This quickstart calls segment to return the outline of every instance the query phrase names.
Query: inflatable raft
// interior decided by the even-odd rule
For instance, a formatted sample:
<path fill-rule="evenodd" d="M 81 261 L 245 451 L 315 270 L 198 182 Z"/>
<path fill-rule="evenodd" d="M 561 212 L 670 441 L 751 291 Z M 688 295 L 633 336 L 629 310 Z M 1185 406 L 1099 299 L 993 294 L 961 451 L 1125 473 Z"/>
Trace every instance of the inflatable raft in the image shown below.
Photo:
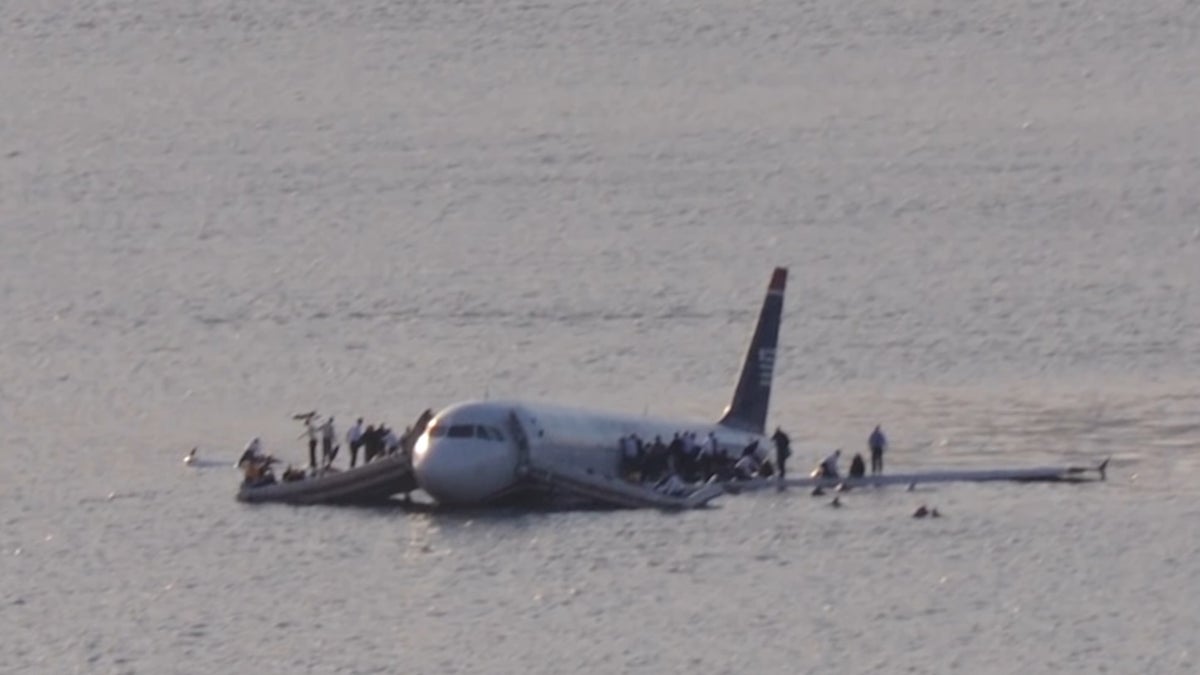
<path fill-rule="evenodd" d="M 397 494 L 410 492 L 416 489 L 417 485 L 408 457 L 397 453 L 348 470 L 327 469 L 316 475 L 293 481 L 271 482 L 252 486 L 242 483 L 236 496 L 238 501 L 250 503 L 271 502 L 293 504 L 365 504 L 382 502 Z"/>

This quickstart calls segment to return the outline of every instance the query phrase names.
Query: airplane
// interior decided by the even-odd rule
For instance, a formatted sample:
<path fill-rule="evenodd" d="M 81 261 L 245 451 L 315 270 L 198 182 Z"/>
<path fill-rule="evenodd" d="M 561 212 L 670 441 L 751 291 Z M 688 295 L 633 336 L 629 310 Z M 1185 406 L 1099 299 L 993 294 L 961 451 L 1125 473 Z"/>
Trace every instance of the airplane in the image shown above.
<path fill-rule="evenodd" d="M 454 404 L 435 414 L 413 446 L 413 469 L 417 485 L 439 504 L 475 506 L 527 495 L 551 495 L 615 506 L 675 509 L 700 507 L 720 495 L 768 488 L 909 485 L 949 482 L 1079 482 L 1106 478 L 1107 460 L 1095 467 L 1059 467 L 934 471 L 855 478 L 755 478 L 743 481 L 707 483 L 684 495 L 672 495 L 624 480 L 621 476 L 620 438 L 633 434 L 648 442 L 658 437 L 668 442 L 677 432 L 692 432 L 705 439 L 711 431 L 726 456 L 738 458 L 746 447 L 757 442 L 761 460 L 769 443 L 765 432 L 788 270 L 778 266 L 773 272 L 730 404 L 716 422 L 660 418 L 527 401 L 472 401 Z"/>
<path fill-rule="evenodd" d="M 765 431 L 788 269 L 774 268 L 730 404 L 716 422 L 659 418 L 526 401 L 472 401 L 454 404 L 438 412 L 413 447 L 413 468 L 418 485 L 440 505 L 480 505 L 539 490 L 557 492 L 621 506 L 687 507 L 700 505 L 725 491 L 719 486 L 697 492 L 686 499 L 674 499 L 646 487 L 633 485 L 618 478 L 621 459 L 619 439 L 632 433 L 648 442 L 658 436 L 668 443 L 677 432 L 694 432 L 702 439 L 713 433 L 720 448 L 733 458 L 739 456 L 745 447 L 756 441 L 763 450 L 768 446 Z"/>

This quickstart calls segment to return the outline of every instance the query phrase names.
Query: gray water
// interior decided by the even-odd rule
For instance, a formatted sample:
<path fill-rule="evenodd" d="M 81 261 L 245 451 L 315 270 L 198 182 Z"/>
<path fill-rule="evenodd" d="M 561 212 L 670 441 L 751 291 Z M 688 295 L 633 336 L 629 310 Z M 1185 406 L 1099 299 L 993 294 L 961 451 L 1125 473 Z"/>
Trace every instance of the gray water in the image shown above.
<path fill-rule="evenodd" d="M 0 443 L 7 461 L 0 477 L 0 673 L 1066 672 L 1193 673 L 1199 660 L 1200 386 L 1200 191 L 1200 10 L 1194 2 L 777 2 L 381 3 L 17 0 L 0 8 Z M 771 422 L 792 432 L 801 465 L 836 446 L 856 451 L 879 421 L 893 438 L 888 468 L 1088 463 L 1114 457 L 1108 483 L 1084 486 L 960 486 L 847 494 L 842 510 L 799 491 L 725 498 L 707 512 L 449 513 L 237 505 L 229 463 L 252 435 L 292 462 L 302 459 L 291 414 L 306 409 L 403 425 L 423 408 L 481 396 L 514 396 L 712 420 L 726 402 L 772 265 L 791 267 Z M 195 445 L 220 468 L 186 469 L 179 459 Z M 922 502 L 946 514 L 937 522 L 907 517 Z"/>

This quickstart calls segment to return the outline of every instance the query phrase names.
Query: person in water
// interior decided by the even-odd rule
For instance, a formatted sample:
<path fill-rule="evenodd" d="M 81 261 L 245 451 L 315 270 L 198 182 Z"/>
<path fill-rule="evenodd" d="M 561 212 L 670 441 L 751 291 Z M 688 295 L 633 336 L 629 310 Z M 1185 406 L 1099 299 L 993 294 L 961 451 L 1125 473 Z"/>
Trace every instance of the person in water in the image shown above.
<path fill-rule="evenodd" d="M 776 456 L 779 472 L 779 476 L 781 480 L 786 478 L 786 461 L 791 455 L 790 444 L 790 440 L 787 434 L 782 431 L 781 427 L 777 427 L 772 437 L 776 450 Z"/>
<path fill-rule="evenodd" d="M 881 474 L 883 471 L 883 454 L 887 446 L 887 440 L 881 429 L 881 425 L 877 425 L 869 437 L 868 444 L 871 455 L 871 470 L 872 474 Z"/>

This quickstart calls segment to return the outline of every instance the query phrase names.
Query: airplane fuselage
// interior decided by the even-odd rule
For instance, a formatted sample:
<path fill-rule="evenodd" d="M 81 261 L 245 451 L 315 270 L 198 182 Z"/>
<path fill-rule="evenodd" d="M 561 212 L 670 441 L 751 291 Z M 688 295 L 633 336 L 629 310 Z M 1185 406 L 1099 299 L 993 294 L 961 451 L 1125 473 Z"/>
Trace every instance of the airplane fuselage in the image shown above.
<path fill-rule="evenodd" d="M 711 423 L 648 417 L 522 401 L 480 401 L 455 404 L 438 413 L 414 448 L 414 467 L 419 485 L 438 502 L 460 504 L 485 503 L 521 488 L 522 466 L 562 467 L 609 476 L 617 476 L 621 463 L 620 439 L 633 433 L 649 444 L 657 438 L 668 444 L 676 433 L 692 432 L 702 440 L 711 432 L 727 455 L 736 458 L 748 444 L 758 440 L 761 454 L 768 445 L 760 434 Z"/>

